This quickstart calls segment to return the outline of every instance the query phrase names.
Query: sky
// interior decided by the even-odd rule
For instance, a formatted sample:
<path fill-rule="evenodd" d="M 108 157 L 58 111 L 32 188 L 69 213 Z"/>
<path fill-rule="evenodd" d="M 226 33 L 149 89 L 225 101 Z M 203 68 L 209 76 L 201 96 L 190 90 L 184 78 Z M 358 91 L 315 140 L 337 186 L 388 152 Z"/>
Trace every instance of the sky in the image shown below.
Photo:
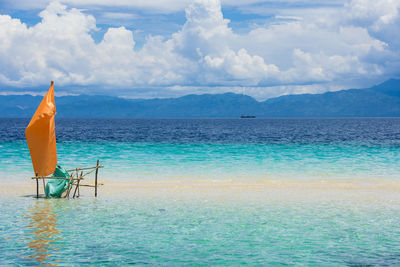
<path fill-rule="evenodd" d="M 392 78 L 400 78 L 400 0 L 183 0 L 68 0 L 60 1 L 38 0 L 0 0 L 0 94 L 42 94 L 48 89 L 50 80 L 54 80 L 56 95 L 96 94 L 133 98 L 176 97 L 188 94 L 221 93 L 227 92 L 242 93 L 260 100 L 287 94 L 318 93 L 353 88 L 365 88 Z"/>

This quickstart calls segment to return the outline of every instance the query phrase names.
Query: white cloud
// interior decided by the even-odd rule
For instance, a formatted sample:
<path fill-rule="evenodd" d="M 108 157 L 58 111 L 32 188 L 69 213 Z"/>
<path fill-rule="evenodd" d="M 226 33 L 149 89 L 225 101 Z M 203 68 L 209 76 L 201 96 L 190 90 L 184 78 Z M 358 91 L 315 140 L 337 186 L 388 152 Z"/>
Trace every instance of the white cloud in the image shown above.
<path fill-rule="evenodd" d="M 265 91 L 271 85 L 283 95 L 290 90 L 283 85 L 322 83 L 324 88 L 337 88 L 337 84 L 352 84 L 355 80 L 378 79 L 386 75 L 397 75 L 391 67 L 399 65 L 397 37 L 391 38 L 397 31 L 395 26 L 399 26 L 398 1 L 382 0 L 383 4 L 374 8 L 368 6 L 369 0 L 354 0 L 338 11 L 320 9 L 309 16 L 302 14 L 282 14 L 278 16 L 297 19 L 266 26 L 259 26 L 244 34 L 235 33 L 229 26 L 229 20 L 224 19 L 219 0 L 197 0 L 186 7 L 186 21 L 180 30 L 167 38 L 159 36 L 149 36 L 141 48 L 136 49 L 133 32 L 123 27 L 109 28 L 101 41 L 96 43 L 90 34 L 97 30 L 95 18 L 77 9 L 55 2 L 50 4 L 40 14 L 41 22 L 31 27 L 7 15 L 0 15 L 0 83 L 13 86 L 23 86 L 45 84 L 52 78 L 60 85 L 101 85 L 109 88 L 156 87 L 185 92 L 182 88 L 202 87 L 209 91 L 213 85 L 223 91 L 232 88 L 249 87 L 253 95 L 275 95 L 271 92 L 255 94 L 255 87 Z M 118 13 L 109 13 L 110 17 L 133 18 L 136 14 Z M 111 5 L 110 1 L 83 1 L 87 4 Z M 118 1 L 119 5 L 135 3 L 135 1 Z M 316 92 L 315 86 L 302 86 Z M 69 0 L 73 5 L 78 5 L 77 1 Z"/>
<path fill-rule="evenodd" d="M 225 75 L 227 76 L 225 81 L 221 81 L 227 83 L 228 81 L 241 80 L 247 81 L 246 83 L 257 85 L 261 80 L 266 79 L 270 77 L 275 78 L 279 73 L 279 68 L 272 64 L 267 65 L 262 57 L 256 55 L 254 56 L 249 55 L 247 51 L 242 48 L 236 54 L 233 50 L 228 50 L 220 57 L 212 57 L 208 55 L 204 57 L 205 66 L 211 70 L 209 71 L 216 71 L 221 75 Z"/>
<path fill-rule="evenodd" d="M 387 25 L 394 23 L 398 19 L 399 15 L 400 1 L 396 0 L 381 0 L 377 1 L 371 0 L 353 0 L 346 5 L 349 11 L 347 16 L 350 18 L 361 22 L 375 31 L 379 31 L 380 30 Z"/>
<path fill-rule="evenodd" d="M 0 36 L 2 36 L 0 44 L 1 79 L 3 83 L 11 85 L 33 85 L 45 82 L 46 84 L 49 79 L 54 79 L 64 83 L 80 83 L 85 82 L 85 76 L 89 74 L 91 62 L 87 60 L 92 54 L 95 44 L 88 32 L 96 29 L 94 17 L 86 15 L 75 9 L 67 10 L 66 7 L 56 3 L 51 3 L 48 8 L 40 13 L 42 21 L 34 26 L 29 28 L 18 20 L 5 15 L 0 15 Z"/>
<path fill-rule="evenodd" d="M 370 35 L 389 44 L 391 50 L 397 52 L 392 56 L 397 56 L 400 51 L 400 36 L 396 33 L 400 27 L 400 1 L 396 0 L 382 0 L 378 1 L 366 0 L 354 0 L 346 5 L 347 13 L 347 22 L 359 25 L 367 29 Z"/>

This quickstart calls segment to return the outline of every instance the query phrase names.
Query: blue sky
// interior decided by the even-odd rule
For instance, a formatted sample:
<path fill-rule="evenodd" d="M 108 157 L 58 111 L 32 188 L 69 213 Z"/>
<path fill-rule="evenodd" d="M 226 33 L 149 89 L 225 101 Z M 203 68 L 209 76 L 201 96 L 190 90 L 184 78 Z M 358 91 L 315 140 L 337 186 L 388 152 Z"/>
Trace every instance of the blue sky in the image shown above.
<path fill-rule="evenodd" d="M 315 93 L 351 88 L 363 88 L 400 75 L 400 37 L 397 30 L 400 25 L 400 1 L 396 0 L 252 0 L 248 1 L 230 0 L 161 0 L 147 1 L 125 0 L 74 0 L 56 1 L 40 0 L 34 1 L 0 0 L 0 89 L 0 94 L 43 93 L 47 88 L 50 80 L 55 80 L 57 95 L 86 93 L 112 95 L 135 98 L 174 97 L 192 93 L 215 93 L 232 92 L 248 94 L 260 100 L 286 94 Z"/>

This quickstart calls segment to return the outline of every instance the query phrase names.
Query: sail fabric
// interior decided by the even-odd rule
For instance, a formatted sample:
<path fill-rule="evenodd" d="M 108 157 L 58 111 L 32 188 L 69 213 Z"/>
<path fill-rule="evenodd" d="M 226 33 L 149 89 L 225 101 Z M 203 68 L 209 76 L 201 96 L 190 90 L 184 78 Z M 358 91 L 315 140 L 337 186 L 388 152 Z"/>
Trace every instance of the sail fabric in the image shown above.
<path fill-rule="evenodd" d="M 57 155 L 56 146 L 55 127 L 54 116 L 56 112 L 54 97 L 54 85 L 51 81 L 51 86 L 41 102 L 25 131 L 27 141 L 32 161 L 33 168 L 36 176 L 46 176 L 53 173 L 57 164 Z"/>
<path fill-rule="evenodd" d="M 47 183 L 45 187 L 45 191 L 46 197 L 61 197 L 62 193 L 67 190 L 67 189 L 72 187 L 72 184 L 69 179 L 50 179 Z M 58 165 L 57 165 L 55 170 L 53 174 L 53 177 L 59 177 L 70 178 L 70 176 L 67 170 L 66 170 L 62 167 Z"/>

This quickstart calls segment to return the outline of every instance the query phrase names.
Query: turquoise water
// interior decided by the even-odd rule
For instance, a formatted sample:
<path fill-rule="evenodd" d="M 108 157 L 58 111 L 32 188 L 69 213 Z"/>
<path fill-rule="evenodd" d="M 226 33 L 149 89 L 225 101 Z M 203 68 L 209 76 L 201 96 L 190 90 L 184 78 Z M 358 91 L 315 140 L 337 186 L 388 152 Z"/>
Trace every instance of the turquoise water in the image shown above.
<path fill-rule="evenodd" d="M 73 265 L 98 264 L 107 266 L 133 264 L 174 265 L 236 265 L 245 264 L 256 265 L 357 266 L 396 265 L 400 263 L 400 231 L 398 224 L 400 213 L 399 198 L 389 205 L 386 201 L 375 201 L 368 203 L 351 200 L 288 201 L 283 199 L 268 202 L 258 194 L 246 197 L 246 201 L 238 201 L 233 198 L 216 201 L 211 197 L 207 200 L 199 198 L 187 200 L 162 197 L 150 198 L 110 198 L 66 200 L 65 199 L 39 200 L 28 198 L 16 198 L 2 199 L 2 213 L 0 217 L 1 238 L 0 243 L 0 256 L 2 265 L 44 265 L 48 264 Z"/>
<path fill-rule="evenodd" d="M 161 143 L 93 142 L 61 142 L 57 144 L 59 163 L 67 168 L 72 168 L 95 165 L 97 159 L 101 159 L 101 163 L 107 167 L 101 172 L 107 180 L 144 180 L 197 179 L 228 179 L 241 180 L 264 179 L 356 179 L 360 178 L 379 179 L 400 179 L 400 147 L 394 146 L 368 146 L 357 144 L 165 144 Z M 32 168 L 28 149 L 25 141 L 11 141 L 1 143 L 0 165 L 0 179 L 19 180 L 32 176 Z"/>
<path fill-rule="evenodd" d="M 58 160 L 65 168 L 94 165 L 98 158 L 105 167 L 100 172 L 100 181 L 110 182 L 183 181 L 182 189 L 151 187 L 147 189 L 132 189 L 128 192 L 100 193 L 97 199 L 86 193 L 80 199 L 35 199 L 17 191 L 7 192 L 7 186 L 31 184 L 32 168 L 28 149 L 22 133 L 28 120 L 0 119 L 0 257 L 0 265 L 92 265 L 109 266 L 133 264 L 170 265 L 236 265 L 363 266 L 400 266 L 400 197 L 398 186 L 400 179 L 400 119 L 267 120 L 56 120 Z M 248 186 L 249 182 L 284 181 L 294 180 L 311 186 L 284 188 Z M 238 189 L 211 187 L 221 181 L 236 181 L 244 184 Z M 206 190 L 194 187 L 189 181 L 201 180 L 212 186 Z M 383 187 L 377 183 L 382 181 L 389 184 Z M 326 189 L 320 189 L 319 184 L 324 184 Z"/>

